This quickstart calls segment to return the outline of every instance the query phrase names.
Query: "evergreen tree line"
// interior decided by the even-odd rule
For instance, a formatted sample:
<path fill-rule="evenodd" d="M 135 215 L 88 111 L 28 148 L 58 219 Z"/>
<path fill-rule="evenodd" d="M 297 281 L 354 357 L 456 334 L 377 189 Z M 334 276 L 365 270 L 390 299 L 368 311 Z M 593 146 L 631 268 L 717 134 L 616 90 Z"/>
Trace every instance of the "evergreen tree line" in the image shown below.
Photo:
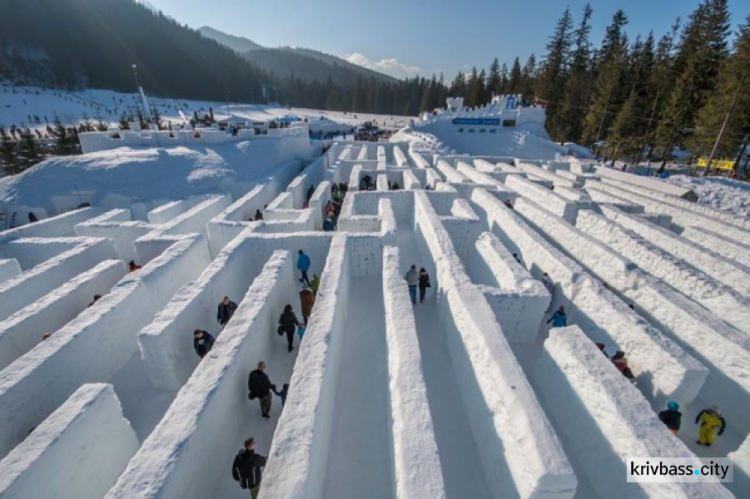
<path fill-rule="evenodd" d="M 704 0 L 683 23 L 678 18 L 667 33 L 657 39 L 652 32 L 630 39 L 624 30 L 629 20 L 623 10 L 615 12 L 599 47 L 594 47 L 590 40 L 592 8 L 586 4 L 576 25 L 569 9 L 565 9 L 549 39 L 543 61 L 535 68 L 533 57 L 521 71 L 517 58 L 508 78 L 494 61 L 482 90 L 483 71 L 479 73 L 475 89 L 470 88 L 477 70 L 468 78 L 464 94 L 470 105 L 478 103 L 476 94 L 484 98 L 498 88 L 500 93 L 520 91 L 547 103 L 547 129 L 554 140 L 575 142 L 594 147 L 610 158 L 639 159 L 669 159 L 674 147 L 687 148 L 693 156 L 708 156 L 734 100 L 732 111 L 716 156 L 735 160 L 750 131 L 750 94 L 745 90 L 750 66 L 750 15 L 738 28 L 733 46 L 729 46 L 731 28 L 727 0 Z M 489 82 L 501 82 L 498 87 Z"/>

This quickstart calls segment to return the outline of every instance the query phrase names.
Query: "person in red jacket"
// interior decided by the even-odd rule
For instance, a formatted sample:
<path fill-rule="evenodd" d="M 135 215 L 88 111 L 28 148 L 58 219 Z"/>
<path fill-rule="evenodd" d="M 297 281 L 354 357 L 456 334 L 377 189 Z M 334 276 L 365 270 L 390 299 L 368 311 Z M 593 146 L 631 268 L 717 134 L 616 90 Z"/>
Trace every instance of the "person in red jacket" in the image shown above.
<path fill-rule="evenodd" d="M 138 265 L 132 260 L 128 263 L 129 271 L 132 272 L 133 272 L 142 268 L 142 266 Z"/>

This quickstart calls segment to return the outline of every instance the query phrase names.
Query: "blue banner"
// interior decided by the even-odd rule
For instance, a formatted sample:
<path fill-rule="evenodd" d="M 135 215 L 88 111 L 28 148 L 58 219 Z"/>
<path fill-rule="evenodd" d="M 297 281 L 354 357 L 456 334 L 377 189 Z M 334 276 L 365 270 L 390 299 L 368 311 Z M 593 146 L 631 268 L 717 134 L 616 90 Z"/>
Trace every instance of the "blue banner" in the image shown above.
<path fill-rule="evenodd" d="M 500 126 L 500 119 L 496 118 L 455 118 L 452 120 L 452 124 L 457 125 L 463 125 L 486 126 Z"/>

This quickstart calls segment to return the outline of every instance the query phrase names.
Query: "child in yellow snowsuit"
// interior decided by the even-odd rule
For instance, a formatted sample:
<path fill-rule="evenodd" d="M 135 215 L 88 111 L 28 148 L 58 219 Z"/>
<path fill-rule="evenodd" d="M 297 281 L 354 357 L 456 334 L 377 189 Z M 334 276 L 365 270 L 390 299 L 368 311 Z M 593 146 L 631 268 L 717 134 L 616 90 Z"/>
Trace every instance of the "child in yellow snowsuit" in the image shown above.
<path fill-rule="evenodd" d="M 708 446 L 715 442 L 718 430 L 718 435 L 722 435 L 725 429 L 726 423 L 718 408 L 712 406 L 711 408 L 702 410 L 698 415 L 695 421 L 697 425 L 700 421 L 699 436 L 697 442 L 698 444 Z"/>

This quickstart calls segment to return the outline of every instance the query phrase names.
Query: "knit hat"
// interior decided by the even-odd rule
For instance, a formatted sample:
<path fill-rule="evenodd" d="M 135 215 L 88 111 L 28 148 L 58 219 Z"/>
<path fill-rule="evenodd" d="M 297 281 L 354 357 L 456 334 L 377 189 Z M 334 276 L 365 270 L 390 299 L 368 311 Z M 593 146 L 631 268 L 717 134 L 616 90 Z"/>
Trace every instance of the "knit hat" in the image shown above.
<path fill-rule="evenodd" d="M 668 409 L 675 411 L 679 409 L 679 404 L 674 401 L 670 400 L 667 404 Z"/>

